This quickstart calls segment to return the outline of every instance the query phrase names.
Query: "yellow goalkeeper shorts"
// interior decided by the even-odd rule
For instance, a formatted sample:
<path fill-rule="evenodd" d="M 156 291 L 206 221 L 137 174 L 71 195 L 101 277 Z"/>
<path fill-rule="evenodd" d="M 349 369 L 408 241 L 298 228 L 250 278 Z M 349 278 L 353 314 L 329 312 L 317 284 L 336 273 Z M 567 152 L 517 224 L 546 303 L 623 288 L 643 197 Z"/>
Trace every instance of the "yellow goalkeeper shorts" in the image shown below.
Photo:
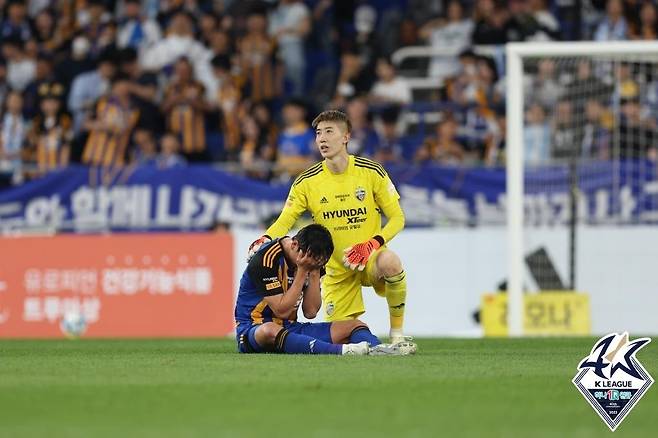
<path fill-rule="evenodd" d="M 324 317 L 326 321 L 334 321 L 355 319 L 365 312 L 362 293 L 362 287 L 373 287 L 378 295 L 384 296 L 385 284 L 383 278 L 376 279 L 376 260 L 380 253 L 387 248 L 380 248 L 371 255 L 363 271 L 346 269 L 336 273 L 331 272 L 323 277 L 322 288 L 322 299 L 324 307 Z"/>

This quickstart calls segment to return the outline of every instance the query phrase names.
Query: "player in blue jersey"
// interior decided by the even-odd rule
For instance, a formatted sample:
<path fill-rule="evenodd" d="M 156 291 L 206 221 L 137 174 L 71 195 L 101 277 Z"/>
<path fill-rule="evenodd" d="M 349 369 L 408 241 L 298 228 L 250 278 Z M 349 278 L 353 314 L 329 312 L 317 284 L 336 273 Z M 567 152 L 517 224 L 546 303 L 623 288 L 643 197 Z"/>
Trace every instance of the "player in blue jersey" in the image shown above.
<path fill-rule="evenodd" d="M 283 237 L 264 244 L 250 261 L 241 279 L 235 310 L 236 334 L 239 353 L 275 352 L 295 354 L 334 354 L 338 355 L 405 354 L 381 344 L 378 338 L 372 334 L 366 324 L 358 319 L 323 323 L 297 323 L 297 312 L 300 305 L 306 318 L 313 319 L 321 307 L 320 284 L 321 272 L 334 250 L 331 235 L 325 227 L 313 223 L 303 228 L 293 237 Z"/>

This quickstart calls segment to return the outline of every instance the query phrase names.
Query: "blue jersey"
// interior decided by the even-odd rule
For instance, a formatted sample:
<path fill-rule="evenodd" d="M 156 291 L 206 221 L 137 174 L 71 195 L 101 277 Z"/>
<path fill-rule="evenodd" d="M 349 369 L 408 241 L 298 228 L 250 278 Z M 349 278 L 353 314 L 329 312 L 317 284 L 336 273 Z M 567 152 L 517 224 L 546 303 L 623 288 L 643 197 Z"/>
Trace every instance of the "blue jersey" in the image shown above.
<path fill-rule="evenodd" d="M 250 261 L 240 280 L 240 285 L 235 309 L 236 331 L 239 333 L 253 325 L 268 322 L 273 322 L 285 326 L 296 321 L 298 308 L 301 302 L 301 298 L 289 315 L 275 315 L 265 300 L 265 296 L 273 296 L 285 293 L 293 282 L 296 267 L 290 268 L 285 259 L 283 249 L 281 245 L 281 239 L 276 239 L 262 246 Z"/>

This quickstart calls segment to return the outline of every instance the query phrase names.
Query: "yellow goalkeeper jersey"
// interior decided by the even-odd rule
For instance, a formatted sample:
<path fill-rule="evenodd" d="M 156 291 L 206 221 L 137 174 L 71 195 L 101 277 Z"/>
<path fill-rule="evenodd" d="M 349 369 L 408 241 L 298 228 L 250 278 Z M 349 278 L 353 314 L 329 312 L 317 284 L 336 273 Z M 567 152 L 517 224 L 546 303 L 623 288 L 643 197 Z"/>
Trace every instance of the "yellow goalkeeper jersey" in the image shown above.
<path fill-rule="evenodd" d="M 347 168 L 342 174 L 335 174 L 330 171 L 324 161 L 317 163 L 306 170 L 294 181 L 282 212 L 278 219 L 265 233 L 273 238 L 280 237 L 286 234 L 305 210 L 310 211 L 315 222 L 326 227 L 331 233 L 335 249 L 326 268 L 328 275 L 335 276 L 350 270 L 344 266 L 342 261 L 344 249 L 358 243 L 366 241 L 378 234 L 388 242 L 404 227 L 404 216 L 399 204 L 399 194 L 383 167 L 374 161 L 361 157 L 350 155 Z M 388 222 L 382 230 L 382 213 L 387 217 Z"/>

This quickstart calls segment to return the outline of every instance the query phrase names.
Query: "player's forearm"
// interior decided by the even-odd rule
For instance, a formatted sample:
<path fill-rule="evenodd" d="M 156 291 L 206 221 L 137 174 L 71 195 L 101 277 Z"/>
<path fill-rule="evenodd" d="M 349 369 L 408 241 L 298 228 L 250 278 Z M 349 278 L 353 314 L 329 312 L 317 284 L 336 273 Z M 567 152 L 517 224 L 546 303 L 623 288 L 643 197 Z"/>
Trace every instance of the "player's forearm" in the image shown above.
<path fill-rule="evenodd" d="M 293 283 L 290 287 L 284 294 L 275 296 L 271 301 L 267 300 L 269 306 L 273 311 L 277 317 L 286 318 L 295 307 L 302 296 L 303 288 L 308 272 L 300 269 L 297 269 Z"/>
<path fill-rule="evenodd" d="M 275 222 L 266 230 L 265 234 L 270 237 L 274 239 L 275 238 L 281 237 L 286 235 L 295 223 L 298 217 L 284 210 Z"/>
<path fill-rule="evenodd" d="M 309 275 L 307 288 L 304 294 L 304 297 L 302 305 L 303 314 L 308 319 L 312 319 L 316 317 L 321 306 L 320 279 L 320 275 L 319 271 L 312 271 Z"/>
<path fill-rule="evenodd" d="M 404 228 L 405 222 L 404 214 L 398 202 L 390 204 L 382 210 L 388 219 L 388 222 L 382 230 L 381 235 L 384 238 L 385 242 L 389 242 L 394 237 Z"/>

